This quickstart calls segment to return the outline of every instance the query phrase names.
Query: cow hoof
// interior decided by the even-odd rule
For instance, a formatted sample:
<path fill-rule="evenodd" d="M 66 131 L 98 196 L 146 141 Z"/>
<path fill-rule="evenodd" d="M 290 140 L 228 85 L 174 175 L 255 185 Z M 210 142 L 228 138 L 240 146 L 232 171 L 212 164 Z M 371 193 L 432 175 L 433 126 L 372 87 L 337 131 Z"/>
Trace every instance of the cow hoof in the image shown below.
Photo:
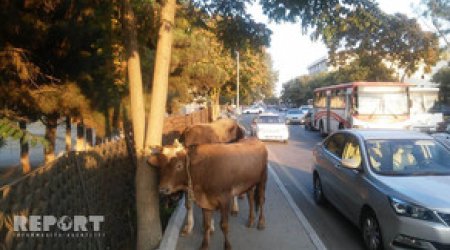
<path fill-rule="evenodd" d="M 257 229 L 260 230 L 264 230 L 265 228 L 265 224 L 263 223 L 258 223 Z"/>
<path fill-rule="evenodd" d="M 253 225 L 253 221 L 249 221 L 246 226 L 249 228 L 251 228 Z"/>
<path fill-rule="evenodd" d="M 184 228 L 181 233 L 180 235 L 183 237 L 188 235 L 192 232 L 191 231 L 185 228 Z"/>
<path fill-rule="evenodd" d="M 231 211 L 231 215 L 233 216 L 237 216 L 238 215 L 238 211 Z"/>

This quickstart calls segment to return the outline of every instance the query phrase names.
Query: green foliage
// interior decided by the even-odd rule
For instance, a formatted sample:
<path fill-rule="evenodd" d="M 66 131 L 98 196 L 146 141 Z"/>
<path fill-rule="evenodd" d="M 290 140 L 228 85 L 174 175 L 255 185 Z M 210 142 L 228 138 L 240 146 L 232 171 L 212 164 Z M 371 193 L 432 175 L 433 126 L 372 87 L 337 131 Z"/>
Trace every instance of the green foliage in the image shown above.
<path fill-rule="evenodd" d="M 332 64 L 338 66 L 348 64 L 348 62 L 356 58 L 369 57 L 373 57 L 375 61 L 390 64 L 402 74 L 401 79 L 405 76 L 409 76 L 421 68 L 427 73 L 431 71 L 431 67 L 434 66 L 439 59 L 439 45 L 437 37 L 434 33 L 422 30 L 416 19 L 408 17 L 402 14 L 389 15 L 381 11 L 378 7 L 374 6 L 373 8 L 367 9 L 358 6 L 355 11 L 347 13 L 337 17 L 331 16 L 324 17 L 314 34 L 315 39 L 321 37 L 324 42 L 328 47 L 330 60 Z"/>
<path fill-rule="evenodd" d="M 448 105 L 450 105 L 450 66 L 449 66 L 441 68 L 438 72 L 436 72 L 433 76 L 432 81 L 440 84 L 439 89 L 440 87 L 440 100 L 444 103 Z"/>
<path fill-rule="evenodd" d="M 353 60 L 353 61 L 346 65 L 344 65 L 338 68 L 337 71 L 330 73 L 337 84 L 338 83 L 342 83 L 354 81 L 397 81 L 397 80 L 394 74 L 396 72 L 391 68 L 387 68 L 385 64 L 379 58 L 370 56 L 366 54 Z"/>
<path fill-rule="evenodd" d="M 21 140 L 21 143 L 26 144 L 24 143 L 29 143 L 33 147 L 34 147 L 38 144 L 40 144 L 44 146 L 44 147 L 48 147 L 49 144 L 47 140 L 46 140 L 42 137 L 34 135 L 26 131 L 20 129 L 15 123 L 10 120 L 6 118 L 1 118 L 0 121 L 0 137 L 1 145 L 6 139 L 10 138 L 14 140 Z"/>
<path fill-rule="evenodd" d="M 357 58 L 348 64 L 340 67 L 334 71 L 311 76 L 301 76 L 295 79 L 289 81 L 283 85 L 281 98 L 284 103 L 288 103 L 299 106 L 307 103 L 307 100 L 313 98 L 313 92 L 315 88 L 343 83 L 358 81 L 395 81 L 394 72 L 393 70 L 386 67 L 385 64 L 380 61 L 375 57 L 366 56 L 366 57 Z"/>
<path fill-rule="evenodd" d="M 315 88 L 336 84 L 335 78 L 334 74 L 326 73 L 311 76 L 307 75 L 298 77 L 287 82 L 283 84 L 283 88 L 281 94 L 281 100 L 285 103 L 297 107 L 301 105 L 306 104 L 308 100 L 313 98 L 313 92 Z"/>
<path fill-rule="evenodd" d="M 422 4 L 425 5 L 425 9 L 423 11 L 422 15 L 427 18 L 430 18 L 438 36 L 445 42 L 447 49 L 450 45 L 449 39 L 450 31 L 450 1 L 446 0 L 421 0 Z"/>
<path fill-rule="evenodd" d="M 168 99 L 170 111 L 176 112 L 181 105 L 192 101 L 196 98 L 207 97 L 212 102 L 217 103 L 220 99 L 229 103 L 236 95 L 236 59 L 234 50 L 230 50 L 231 42 L 224 39 L 221 24 L 222 17 L 211 18 L 200 10 L 194 10 L 181 6 L 178 11 L 172 52 L 171 71 L 169 82 L 169 94 Z M 252 102 L 265 96 L 271 96 L 273 91 L 273 85 L 276 79 L 275 75 L 272 71 L 270 58 L 264 49 L 253 46 L 240 46 L 240 67 L 241 101 Z M 251 36 L 246 34 L 241 34 L 239 43 L 251 43 L 243 38 Z"/>

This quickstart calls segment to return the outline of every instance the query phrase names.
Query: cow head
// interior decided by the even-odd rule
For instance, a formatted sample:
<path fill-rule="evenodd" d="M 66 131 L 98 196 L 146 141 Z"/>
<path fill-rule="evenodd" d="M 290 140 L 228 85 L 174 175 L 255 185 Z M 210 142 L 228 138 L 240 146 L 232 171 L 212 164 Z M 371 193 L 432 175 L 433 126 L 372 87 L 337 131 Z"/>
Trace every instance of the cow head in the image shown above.
<path fill-rule="evenodd" d="M 162 147 L 157 147 L 153 148 L 150 156 L 148 162 L 151 166 L 159 169 L 160 177 L 159 188 L 161 193 L 166 195 L 186 189 L 188 185 L 188 178 L 186 168 L 186 156 L 187 152 L 185 148 L 176 140 L 174 145 Z"/>

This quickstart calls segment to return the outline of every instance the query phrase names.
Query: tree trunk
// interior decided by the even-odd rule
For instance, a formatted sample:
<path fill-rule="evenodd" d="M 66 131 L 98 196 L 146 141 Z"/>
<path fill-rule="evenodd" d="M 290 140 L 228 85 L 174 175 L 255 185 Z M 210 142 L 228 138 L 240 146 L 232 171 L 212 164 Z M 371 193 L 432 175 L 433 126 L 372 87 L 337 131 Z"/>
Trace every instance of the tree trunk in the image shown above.
<path fill-rule="evenodd" d="M 91 128 L 86 128 L 86 144 L 88 148 L 94 147 L 93 146 L 93 129 Z"/>
<path fill-rule="evenodd" d="M 155 63 L 153 79 L 152 94 L 150 112 L 147 123 L 147 131 L 145 143 L 146 146 L 155 145 L 161 145 L 162 141 L 162 137 L 166 107 L 168 85 L 169 69 L 170 65 L 173 36 L 173 29 L 175 16 L 176 0 L 166 0 L 164 5 L 162 6 L 161 15 L 161 25 L 159 29 L 159 33 L 155 58 Z"/>
<path fill-rule="evenodd" d="M 137 242 L 136 247 L 138 250 L 149 249 L 154 249 L 158 246 L 162 236 L 162 232 L 159 211 L 159 200 L 156 170 L 150 168 L 146 163 L 146 159 L 143 151 L 144 147 L 145 119 L 144 100 L 143 95 L 140 62 L 136 32 L 135 17 L 129 0 L 124 0 L 123 5 L 125 36 L 126 41 L 129 85 L 131 104 L 131 112 L 137 161 L 136 178 L 135 176 L 136 188 L 137 228 Z M 163 110 L 165 106 L 165 102 L 156 104 L 156 106 L 163 104 Z"/>
<path fill-rule="evenodd" d="M 29 156 L 29 142 L 23 139 L 27 139 L 23 137 L 20 140 L 20 161 L 22 169 L 23 174 L 29 173 L 31 169 L 30 161 Z M 20 121 L 19 124 L 19 126 L 22 131 L 26 131 L 26 122 L 24 121 Z"/>
<path fill-rule="evenodd" d="M 66 123 L 65 140 L 65 148 L 66 152 L 72 151 L 71 150 L 72 146 L 71 127 L 72 129 L 71 122 L 71 118 L 72 117 L 68 116 L 66 118 Z"/>
<path fill-rule="evenodd" d="M 77 132 L 76 147 L 76 151 L 84 151 L 85 149 L 85 145 L 84 130 L 84 126 L 82 122 L 78 122 L 80 123 L 77 123 Z"/>
<path fill-rule="evenodd" d="M 45 162 L 46 163 L 53 161 L 55 158 L 55 145 L 56 141 L 57 121 L 57 117 L 55 116 L 50 116 L 47 118 L 46 125 L 45 138 L 48 142 L 48 146 L 44 148 Z"/>
<path fill-rule="evenodd" d="M 213 121 L 217 120 L 220 114 L 220 88 L 213 88 L 211 95 L 212 107 L 212 119 Z"/>

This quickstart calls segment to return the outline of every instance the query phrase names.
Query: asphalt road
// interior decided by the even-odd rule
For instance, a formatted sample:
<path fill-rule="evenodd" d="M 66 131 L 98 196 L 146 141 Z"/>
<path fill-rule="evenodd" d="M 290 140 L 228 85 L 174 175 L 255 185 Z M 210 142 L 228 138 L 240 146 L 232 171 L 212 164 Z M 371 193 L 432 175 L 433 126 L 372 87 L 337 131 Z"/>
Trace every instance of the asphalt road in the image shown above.
<path fill-rule="evenodd" d="M 322 207 L 315 204 L 313 198 L 312 169 L 314 163 L 312 152 L 314 145 L 322 139 L 317 132 L 305 131 L 302 125 L 289 125 L 290 138 L 288 144 L 272 142 L 267 142 L 270 163 L 278 175 L 298 207 L 304 214 L 327 248 L 331 250 L 336 249 L 343 249 L 347 250 L 358 249 L 364 249 L 362 240 L 358 228 L 337 211 L 333 206 L 328 204 Z M 248 129 L 253 115 L 242 115 L 239 121 Z"/>

